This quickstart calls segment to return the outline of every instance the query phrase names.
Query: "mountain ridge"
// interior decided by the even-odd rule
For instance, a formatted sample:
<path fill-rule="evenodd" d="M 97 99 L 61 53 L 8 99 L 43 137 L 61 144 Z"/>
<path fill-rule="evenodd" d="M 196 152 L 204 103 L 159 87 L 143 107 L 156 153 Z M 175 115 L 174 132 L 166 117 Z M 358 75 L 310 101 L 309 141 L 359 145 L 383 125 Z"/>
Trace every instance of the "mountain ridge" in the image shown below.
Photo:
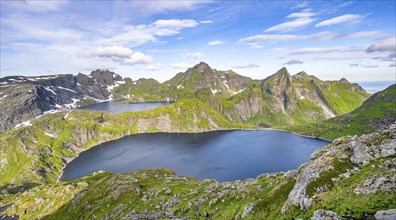
<path fill-rule="evenodd" d="M 326 119 L 352 110 L 360 105 L 369 95 L 358 85 L 336 81 L 323 81 L 304 72 L 291 76 L 284 66 L 274 74 L 262 80 L 255 80 L 238 74 L 231 70 L 224 71 L 213 69 L 206 63 L 201 62 L 183 72 L 180 72 L 167 81 L 160 83 L 154 79 L 148 79 L 142 78 L 135 81 L 129 78 L 123 78 L 119 75 L 109 70 L 93 70 L 90 75 L 81 74 L 73 75 L 69 74 L 32 77 L 6 77 L 0 79 L 0 95 L 4 94 L 0 101 L 7 104 L 0 106 L 0 131 L 9 129 L 20 123 L 48 112 L 115 99 L 128 99 L 124 102 L 169 101 L 178 101 L 184 99 L 196 98 L 214 107 L 231 120 L 237 123 L 245 123 L 268 127 L 280 125 L 298 124 Z"/>

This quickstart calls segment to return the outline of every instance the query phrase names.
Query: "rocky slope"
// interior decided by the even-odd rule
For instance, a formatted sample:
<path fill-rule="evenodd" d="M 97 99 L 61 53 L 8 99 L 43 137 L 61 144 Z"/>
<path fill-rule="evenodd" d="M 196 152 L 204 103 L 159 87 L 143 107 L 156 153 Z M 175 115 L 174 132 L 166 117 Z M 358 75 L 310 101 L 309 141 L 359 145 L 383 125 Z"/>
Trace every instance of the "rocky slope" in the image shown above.
<path fill-rule="evenodd" d="M 0 187 L 4 186 L 8 188 L 53 182 L 60 176 L 63 166 L 82 151 L 102 142 L 116 139 L 130 134 L 150 132 L 200 132 L 212 130 L 247 128 L 247 126 L 236 125 L 223 117 L 219 112 L 207 105 L 197 100 L 190 100 L 186 99 L 170 105 L 139 112 L 128 112 L 114 115 L 106 112 L 86 111 L 81 110 L 65 111 L 43 116 L 30 122 L 31 124 L 21 128 L 10 130 L 0 133 Z"/>
<path fill-rule="evenodd" d="M 112 94 L 113 88 L 125 83 L 121 76 L 110 71 L 106 70 L 95 70 L 89 75 L 79 74 L 75 76 L 70 74 L 33 77 L 27 77 L 17 76 L 1 78 L 0 83 L 0 131 L 11 128 L 18 124 L 34 118 L 47 112 L 62 109 L 75 107 L 87 103 L 92 103 L 113 98 L 115 96 L 120 97 L 120 95 Z"/>
<path fill-rule="evenodd" d="M 337 139 L 331 144 L 315 152 L 311 157 L 311 161 L 301 166 L 298 170 L 285 173 L 264 174 L 252 179 L 220 183 L 214 180 L 199 181 L 190 177 L 177 176 L 169 169 L 154 169 L 125 174 L 115 174 L 100 172 L 75 180 L 42 185 L 20 193 L 0 195 L 0 206 L 4 206 L 2 216 L 17 216 L 23 219 L 33 219 L 37 218 L 50 219 L 155 219 L 159 218 L 176 219 L 313 219 L 372 219 L 395 218 L 396 198 L 396 160 L 395 156 L 396 146 L 396 123 L 376 132 L 358 137 L 349 136 Z"/>
<path fill-rule="evenodd" d="M 214 107 L 230 120 L 239 123 L 248 123 L 265 127 L 271 127 L 277 125 L 302 124 L 309 122 L 314 122 L 349 112 L 358 107 L 369 96 L 359 85 L 351 84 L 345 80 L 335 81 L 322 81 L 303 72 L 292 77 L 284 67 L 271 76 L 261 81 L 242 76 L 230 70 L 222 71 L 213 69 L 207 64 L 202 62 L 182 73 L 178 73 L 173 79 L 160 83 L 153 79 L 141 79 L 134 81 L 128 77 L 124 79 L 116 73 L 106 70 L 95 70 L 89 75 L 79 74 L 75 76 L 71 75 L 57 75 L 37 77 L 8 77 L 0 79 L 0 131 L 8 129 L 49 111 L 89 104 L 110 99 L 130 98 L 125 102 L 166 101 L 175 101 L 192 98 L 196 98 Z"/>
<path fill-rule="evenodd" d="M 265 127 L 269 127 L 277 125 L 300 124 L 322 120 L 349 112 L 360 106 L 369 95 L 359 85 L 350 83 L 344 79 L 337 81 L 323 81 L 304 72 L 291 76 L 285 68 L 261 81 L 252 79 L 239 75 L 231 70 L 227 71 L 214 70 L 207 64 L 202 62 L 184 72 L 178 73 L 175 77 L 163 83 L 158 88 L 159 83 L 155 83 L 156 88 L 149 91 L 140 90 L 130 95 L 135 96 L 131 101 L 142 100 L 171 100 L 175 101 L 187 98 L 196 98 L 216 108 L 232 121 L 240 123 L 249 123 Z"/>
<path fill-rule="evenodd" d="M 306 135 L 332 139 L 345 135 L 360 135 L 366 133 L 372 132 L 378 129 L 388 126 L 396 121 L 396 83 L 383 90 L 374 94 L 361 105 L 360 107 L 353 111 L 346 114 L 329 119 L 325 121 L 312 124 L 308 124 L 299 126 L 283 127 L 284 129 Z"/>

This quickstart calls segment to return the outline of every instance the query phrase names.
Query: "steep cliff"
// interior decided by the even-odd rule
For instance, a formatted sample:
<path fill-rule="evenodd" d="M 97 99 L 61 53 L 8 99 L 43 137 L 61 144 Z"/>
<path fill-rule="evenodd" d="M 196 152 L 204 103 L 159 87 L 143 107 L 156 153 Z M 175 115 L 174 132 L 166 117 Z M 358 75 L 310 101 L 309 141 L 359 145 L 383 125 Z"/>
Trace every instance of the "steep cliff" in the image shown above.
<path fill-rule="evenodd" d="M 75 76 L 70 74 L 33 77 L 24 77 L 20 76 L 0 78 L 0 131 L 11 128 L 18 124 L 34 118 L 47 112 L 75 107 L 87 103 L 92 103 L 113 98 L 112 90 L 118 86 L 126 83 L 119 75 L 107 70 L 96 70 L 89 75 L 79 74 Z"/>
<path fill-rule="evenodd" d="M 396 121 L 396 83 L 383 90 L 374 94 L 355 110 L 351 112 L 320 122 L 297 126 L 283 127 L 283 129 L 289 130 L 301 134 L 332 139 L 345 135 L 360 135 L 366 133 L 372 132 L 378 129 L 388 126 Z"/>

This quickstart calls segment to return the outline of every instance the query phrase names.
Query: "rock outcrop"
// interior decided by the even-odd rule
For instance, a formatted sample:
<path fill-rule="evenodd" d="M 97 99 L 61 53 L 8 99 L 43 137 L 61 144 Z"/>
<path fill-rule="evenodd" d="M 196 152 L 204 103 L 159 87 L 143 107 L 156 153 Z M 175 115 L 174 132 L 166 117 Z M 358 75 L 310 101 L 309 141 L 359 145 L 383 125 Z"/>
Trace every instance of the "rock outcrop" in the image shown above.
<path fill-rule="evenodd" d="M 113 98 L 112 90 L 116 87 L 125 83 L 121 76 L 108 70 L 96 70 L 89 75 L 79 74 L 75 76 L 70 74 L 33 77 L 24 77 L 20 76 L 0 78 L 0 132 L 13 127 L 20 123 L 25 122 L 45 113 L 57 110 L 76 107 L 85 100 L 90 100 L 95 102 Z"/>
<path fill-rule="evenodd" d="M 390 156 L 395 155 L 396 143 L 396 122 L 388 127 L 377 132 L 359 137 L 345 137 L 334 140 L 333 143 L 324 148 L 321 149 L 313 154 L 310 162 L 301 166 L 298 173 L 295 185 L 289 194 L 288 198 L 283 207 L 281 212 L 286 212 L 292 205 L 296 206 L 303 210 L 307 209 L 312 205 L 313 199 L 307 194 L 307 185 L 319 178 L 319 176 L 327 171 L 335 169 L 334 161 L 339 160 L 346 160 L 357 166 L 365 166 L 371 161 Z M 372 193 L 377 192 L 377 190 L 385 192 L 396 192 L 395 183 L 396 178 L 394 174 L 390 176 L 384 175 L 368 178 L 362 186 L 355 188 L 355 193 Z M 337 181 L 335 178 L 328 181 Z"/>

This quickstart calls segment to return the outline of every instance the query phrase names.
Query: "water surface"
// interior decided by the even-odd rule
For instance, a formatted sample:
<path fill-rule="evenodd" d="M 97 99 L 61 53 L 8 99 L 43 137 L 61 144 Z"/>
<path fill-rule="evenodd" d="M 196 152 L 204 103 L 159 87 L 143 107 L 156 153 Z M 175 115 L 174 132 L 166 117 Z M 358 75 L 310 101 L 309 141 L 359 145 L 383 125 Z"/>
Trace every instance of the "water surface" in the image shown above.
<path fill-rule="evenodd" d="M 139 134 L 126 137 L 113 141 L 101 144 L 82 153 L 67 165 L 61 179 L 71 179 L 88 175 L 95 171 L 104 170 L 117 173 L 131 172 L 148 168 L 171 168 L 179 175 L 193 176 L 199 179 L 212 178 L 222 181 L 251 178 L 263 173 L 286 171 L 297 168 L 302 164 L 309 161 L 309 156 L 314 150 L 327 145 L 327 141 L 302 137 L 288 132 L 268 130 L 258 131 L 218 131 L 192 134 L 184 133 L 180 134 L 170 133 Z"/>
<path fill-rule="evenodd" d="M 117 101 L 105 101 L 107 102 L 103 102 L 95 104 L 79 107 L 79 109 L 89 110 L 106 111 L 111 112 L 115 114 L 126 112 L 133 112 L 140 111 L 153 108 L 160 106 L 164 106 L 170 104 L 167 102 L 155 102 L 139 103 L 125 104 L 121 104 Z"/>

